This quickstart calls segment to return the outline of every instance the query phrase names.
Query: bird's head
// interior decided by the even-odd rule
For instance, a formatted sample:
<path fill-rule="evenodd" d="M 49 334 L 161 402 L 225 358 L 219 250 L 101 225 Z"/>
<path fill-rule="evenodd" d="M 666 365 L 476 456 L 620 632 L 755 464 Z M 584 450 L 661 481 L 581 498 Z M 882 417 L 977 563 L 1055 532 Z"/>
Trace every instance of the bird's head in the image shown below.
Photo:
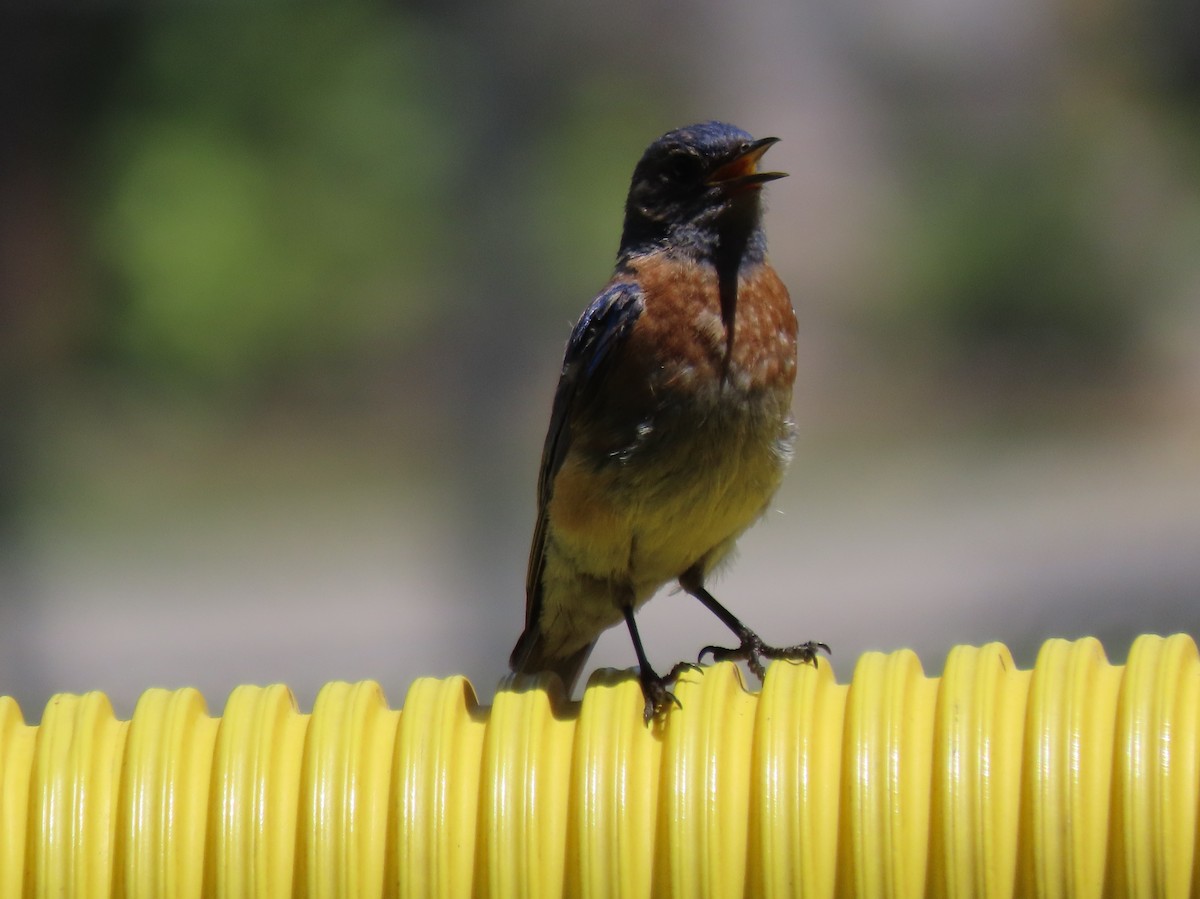
<path fill-rule="evenodd" d="M 635 169 L 626 205 L 622 251 L 628 251 L 665 243 L 718 243 L 721 231 L 731 229 L 749 235 L 759 228 L 761 187 L 768 182 L 784 177 L 786 173 L 758 170 L 761 157 L 779 138 L 769 137 L 756 140 L 735 126 L 717 122 L 706 122 L 671 131 L 654 141 L 647 149 Z"/>

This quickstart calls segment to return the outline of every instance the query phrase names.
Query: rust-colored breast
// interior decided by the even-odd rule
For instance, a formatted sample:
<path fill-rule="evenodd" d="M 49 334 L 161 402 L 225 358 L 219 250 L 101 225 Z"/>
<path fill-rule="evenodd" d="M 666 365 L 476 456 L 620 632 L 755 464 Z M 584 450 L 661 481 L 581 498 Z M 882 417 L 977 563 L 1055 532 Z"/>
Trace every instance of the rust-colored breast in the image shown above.
<path fill-rule="evenodd" d="M 631 339 L 631 351 L 639 358 L 654 361 L 657 371 L 648 372 L 649 378 L 667 388 L 696 389 L 707 383 L 716 385 L 723 381 L 739 389 L 753 392 L 791 387 L 796 373 L 796 317 L 786 288 L 770 265 L 760 264 L 739 276 L 733 322 L 733 339 L 730 346 L 727 322 L 723 319 L 716 271 L 712 266 L 651 255 L 632 261 L 631 268 L 645 295 L 645 310 Z"/>

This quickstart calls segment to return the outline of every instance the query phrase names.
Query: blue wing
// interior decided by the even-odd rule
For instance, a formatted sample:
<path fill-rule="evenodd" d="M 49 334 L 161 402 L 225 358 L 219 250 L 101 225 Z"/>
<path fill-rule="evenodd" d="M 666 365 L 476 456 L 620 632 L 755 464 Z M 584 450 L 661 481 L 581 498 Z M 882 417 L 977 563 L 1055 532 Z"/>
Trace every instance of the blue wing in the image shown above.
<path fill-rule="evenodd" d="M 550 483 L 561 466 L 569 445 L 569 424 L 573 411 L 590 397 L 603 381 L 609 364 L 619 353 L 634 324 L 644 309 L 643 294 L 636 283 L 620 282 L 610 286 L 591 303 L 574 328 L 566 349 L 562 372 L 554 400 L 539 479 L 539 511 L 544 509 Z"/>
<path fill-rule="evenodd" d="M 570 444 L 571 419 L 575 411 L 604 380 L 608 368 L 619 355 L 634 324 L 644 309 L 644 297 L 636 283 L 618 282 L 609 286 L 593 300 L 574 328 L 567 346 L 562 371 L 553 403 L 550 423 L 543 451 L 537 489 L 537 519 L 527 573 L 527 593 L 526 626 L 530 633 L 535 626 L 539 610 L 541 575 L 544 561 L 546 514 L 554 478 L 562 465 Z"/>

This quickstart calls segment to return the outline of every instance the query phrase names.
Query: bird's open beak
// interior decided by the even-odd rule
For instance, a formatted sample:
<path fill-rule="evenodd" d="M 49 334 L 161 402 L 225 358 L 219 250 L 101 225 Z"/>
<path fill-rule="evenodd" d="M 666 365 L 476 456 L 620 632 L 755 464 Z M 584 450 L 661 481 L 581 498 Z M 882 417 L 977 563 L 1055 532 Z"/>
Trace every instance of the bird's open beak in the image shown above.
<path fill-rule="evenodd" d="M 719 186 L 726 189 L 738 189 L 750 187 L 757 187 L 767 182 L 786 177 L 788 173 L 778 172 L 758 172 L 758 164 L 761 158 L 770 147 L 780 140 L 776 137 L 766 137 L 750 143 L 729 161 L 724 163 L 711 173 L 705 183 L 709 186 Z"/>

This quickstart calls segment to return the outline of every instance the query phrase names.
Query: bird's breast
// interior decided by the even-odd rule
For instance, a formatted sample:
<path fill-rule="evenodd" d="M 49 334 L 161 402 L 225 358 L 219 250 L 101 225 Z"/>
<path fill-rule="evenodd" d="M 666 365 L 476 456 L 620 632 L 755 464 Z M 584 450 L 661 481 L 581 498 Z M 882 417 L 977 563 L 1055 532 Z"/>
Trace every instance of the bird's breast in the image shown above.
<path fill-rule="evenodd" d="M 644 361 L 646 384 L 656 392 L 693 394 L 700 398 L 711 394 L 714 402 L 720 402 L 722 393 L 731 401 L 743 401 L 758 394 L 780 392 L 790 395 L 796 372 L 796 317 L 786 288 L 769 264 L 744 267 L 737 277 L 732 307 L 723 306 L 719 279 L 713 265 L 660 257 L 645 257 L 630 264 L 645 298 L 645 309 L 630 339 L 629 356 Z"/>

